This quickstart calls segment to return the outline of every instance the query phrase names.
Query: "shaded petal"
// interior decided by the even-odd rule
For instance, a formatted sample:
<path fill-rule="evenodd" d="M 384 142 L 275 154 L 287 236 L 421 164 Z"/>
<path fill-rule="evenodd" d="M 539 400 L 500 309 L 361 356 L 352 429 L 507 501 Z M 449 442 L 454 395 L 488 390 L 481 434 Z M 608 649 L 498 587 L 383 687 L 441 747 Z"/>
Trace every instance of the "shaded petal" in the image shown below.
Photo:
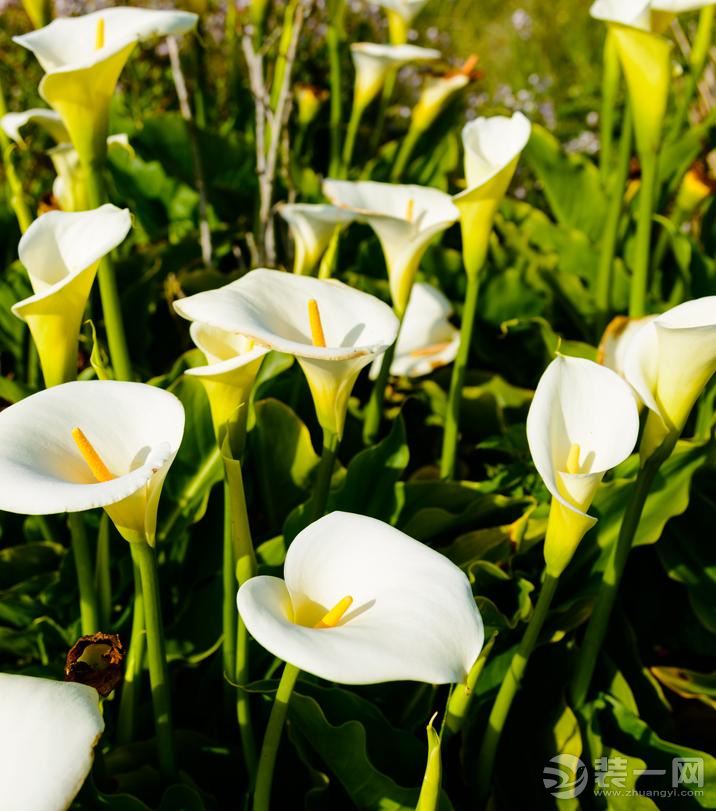
<path fill-rule="evenodd" d="M 239 590 L 238 608 L 250 632 L 270 652 L 308 672 L 339 683 L 364 684 L 398 680 L 412 680 L 439 684 L 464 681 L 483 644 L 482 622 L 466 576 L 445 557 L 382 522 L 368 517 L 334 512 L 300 532 L 289 549 L 285 565 L 286 583 L 262 576 L 249 581 Z M 310 627 L 347 594 L 353 597 L 354 603 L 335 629 L 317 629 Z"/>
<path fill-rule="evenodd" d="M 0 803 L 4 811 L 65 811 L 81 788 L 92 766 L 94 749 L 104 729 L 97 691 L 89 686 L 21 675 L 0 674 Z"/>
<path fill-rule="evenodd" d="M 294 241 L 296 254 L 294 272 L 301 274 L 307 274 L 311 272 L 326 249 L 337 228 L 348 224 L 356 218 L 351 212 L 331 205 L 319 204 L 280 204 L 276 209 L 289 225 Z"/>
<path fill-rule="evenodd" d="M 34 108 L 22 112 L 8 113 L 0 119 L 0 127 L 10 139 L 19 144 L 24 143 L 21 132 L 24 127 L 31 123 L 37 124 L 49 134 L 56 143 L 63 143 L 69 140 L 69 135 L 58 113 L 53 110 L 42 108 Z"/>

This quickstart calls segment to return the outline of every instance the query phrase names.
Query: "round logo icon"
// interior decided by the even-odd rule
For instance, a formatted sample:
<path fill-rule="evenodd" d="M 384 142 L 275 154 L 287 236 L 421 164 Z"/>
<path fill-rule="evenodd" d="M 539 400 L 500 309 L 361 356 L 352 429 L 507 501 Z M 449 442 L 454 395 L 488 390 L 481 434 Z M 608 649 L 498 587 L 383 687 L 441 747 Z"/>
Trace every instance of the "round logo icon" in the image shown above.
<path fill-rule="evenodd" d="M 549 762 L 556 766 L 546 765 L 543 770 L 543 784 L 552 796 L 558 799 L 570 799 L 578 797 L 585 790 L 589 777 L 587 767 L 580 759 L 573 755 L 564 753 L 552 757 Z"/>

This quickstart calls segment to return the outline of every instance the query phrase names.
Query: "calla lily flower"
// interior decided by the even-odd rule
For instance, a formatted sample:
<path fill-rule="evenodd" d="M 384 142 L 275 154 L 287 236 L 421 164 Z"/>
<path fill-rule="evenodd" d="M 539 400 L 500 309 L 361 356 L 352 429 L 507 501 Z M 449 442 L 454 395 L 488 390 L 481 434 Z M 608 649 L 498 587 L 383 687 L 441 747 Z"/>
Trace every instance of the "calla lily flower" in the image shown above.
<path fill-rule="evenodd" d="M 530 121 L 518 111 L 510 118 L 502 116 L 479 118 L 469 123 L 463 128 L 462 137 L 465 154 L 465 167 L 467 190 L 455 196 L 454 201 L 459 210 L 463 239 L 463 251 L 468 274 L 477 274 L 484 262 L 495 215 L 515 172 L 520 155 L 529 140 L 531 129 Z"/>
<path fill-rule="evenodd" d="M 614 372 L 591 361 L 559 355 L 549 366 L 539 381 L 527 419 L 527 436 L 532 457 L 538 472 L 552 495 L 552 501 L 544 548 L 547 574 L 558 577 L 569 563 L 581 539 L 596 522 L 587 512 L 604 474 L 628 457 L 635 445 L 639 429 L 639 418 L 635 400 L 629 386 Z"/>
<path fill-rule="evenodd" d="M 237 600 L 239 612 L 250 633 L 269 652 L 304 671 L 335 682 L 347 684 L 367 684 L 398 680 L 422 681 L 435 684 L 464 682 L 482 647 L 484 639 L 483 624 L 465 574 L 442 555 L 377 519 L 336 511 L 310 525 L 298 535 L 289 548 L 284 565 L 284 580 L 267 576 L 254 577 L 240 587 Z"/>
<path fill-rule="evenodd" d="M 629 348 L 634 338 L 643 326 L 653 320 L 657 316 L 649 316 L 634 319 L 624 316 L 617 316 L 608 325 L 601 339 L 598 351 L 597 362 L 609 368 L 625 379 L 625 360 Z"/>
<path fill-rule="evenodd" d="M 405 312 L 419 265 L 430 242 L 458 219 L 459 213 L 450 196 L 436 189 L 421 186 L 392 184 L 369 181 L 354 182 L 326 179 L 323 185 L 324 195 L 336 205 L 353 212 L 358 219 L 369 224 L 380 240 L 387 266 L 392 299 L 396 313 L 401 317 Z"/>
<path fill-rule="evenodd" d="M 208 365 L 187 369 L 186 374 L 195 377 L 203 384 L 208 396 L 217 441 L 220 449 L 228 432 L 230 444 L 236 453 L 241 448 L 247 411 L 241 407 L 247 403 L 262 362 L 269 349 L 244 336 L 194 321 L 189 328 L 192 340 L 205 356 Z"/>
<path fill-rule="evenodd" d="M 36 124 L 46 131 L 57 144 L 70 141 L 67 130 L 59 114 L 53 110 L 44 108 L 33 108 L 25 111 L 7 113 L 0 120 L 0 127 L 11 140 L 20 145 L 24 144 L 21 131 L 30 124 Z"/>
<path fill-rule="evenodd" d="M 107 204 L 97 209 L 75 213 L 51 211 L 35 220 L 20 240 L 18 251 L 20 260 L 26 267 L 34 292 L 32 296 L 14 305 L 11 312 L 27 323 L 38 351 L 46 386 L 50 387 L 73 379 L 76 375 L 78 337 L 83 315 L 100 260 L 125 238 L 131 227 L 130 212 Z"/>
<path fill-rule="evenodd" d="M 716 370 L 716 295 L 687 302 L 670 310 L 645 324 L 630 341 L 624 359 L 625 376 L 649 409 L 649 413 L 640 448 L 642 460 L 646 461 L 667 438 L 677 438 L 681 433 L 695 402 Z"/>
<path fill-rule="evenodd" d="M 337 281 L 317 279 L 268 269 L 258 269 L 219 289 L 200 293 L 175 302 L 174 307 L 182 317 L 253 339 L 258 345 L 295 356 L 303 369 L 312 393 L 319 422 L 324 430 L 337 437 L 342 437 L 349 396 L 360 371 L 394 342 L 398 331 L 398 321 L 388 306 L 371 295 L 355 290 Z"/>
<path fill-rule="evenodd" d="M 455 359 L 459 348 L 460 338 L 459 332 L 452 324 L 449 319 L 453 311 L 452 305 L 441 291 L 429 284 L 418 282 L 414 285 L 402 324 L 390 373 L 395 376 L 420 377 L 431 373 L 436 369 L 449 364 Z M 382 359 L 377 357 L 371 368 L 370 376 L 373 380 L 378 376 Z"/>
<path fill-rule="evenodd" d="M 648 0 L 596 0 L 590 10 L 591 16 L 607 23 L 615 42 L 626 81 L 634 114 L 635 132 L 638 151 L 641 156 L 656 154 L 660 144 L 668 97 L 671 75 L 671 43 L 660 35 L 674 17 L 668 10 L 663 10 Z M 663 6 L 680 4 L 664 2 Z"/>
<path fill-rule="evenodd" d="M 102 158 L 105 152 L 110 101 L 120 74 L 137 42 L 154 37 L 182 34 L 196 27 L 197 15 L 182 11 L 169 11 L 122 7 L 115 7 L 72 18 L 59 18 L 39 30 L 15 37 L 14 41 L 33 52 L 45 71 L 39 90 L 43 99 L 60 114 L 83 163 Z"/>
<path fill-rule="evenodd" d="M 356 73 L 353 105 L 358 110 L 363 111 L 380 92 L 389 73 L 411 63 L 434 61 L 441 57 L 440 51 L 409 45 L 388 45 L 364 42 L 351 44 L 351 53 Z"/>
<path fill-rule="evenodd" d="M 294 264 L 294 274 L 307 275 L 312 273 L 336 232 L 354 220 L 355 216 L 350 212 L 332 205 L 320 204 L 280 204 L 277 208 L 278 212 L 288 224 L 294 240 L 295 257 Z"/>
<path fill-rule="evenodd" d="M 105 727 L 99 705 L 99 695 L 95 689 L 84 684 L 54 681 L 49 679 L 2 673 L 0 678 L 0 804 L 4 811 L 64 811 L 69 807 L 82 786 L 92 766 L 94 750 Z"/>
<path fill-rule="evenodd" d="M 476 79 L 479 75 L 475 69 L 477 62 L 477 57 L 471 56 L 460 69 L 449 71 L 441 75 L 432 76 L 428 77 L 419 99 L 412 112 L 412 125 L 422 132 L 432 125 L 454 95 Z"/>
<path fill-rule="evenodd" d="M 415 17 L 424 7 L 428 0 L 371 0 L 372 3 L 381 7 L 385 10 L 388 19 L 391 43 L 400 44 L 407 41 L 410 26 Z"/>
<path fill-rule="evenodd" d="M 180 445 L 184 427 L 184 410 L 179 400 L 170 393 L 145 384 L 114 381 L 82 381 L 66 383 L 30 396 L 0 412 L 0 480 L 4 483 L 0 493 L 0 509 L 13 513 L 39 515 L 83 511 L 103 506 L 120 533 L 128 541 L 154 543 L 158 502 L 163 482 Z"/>

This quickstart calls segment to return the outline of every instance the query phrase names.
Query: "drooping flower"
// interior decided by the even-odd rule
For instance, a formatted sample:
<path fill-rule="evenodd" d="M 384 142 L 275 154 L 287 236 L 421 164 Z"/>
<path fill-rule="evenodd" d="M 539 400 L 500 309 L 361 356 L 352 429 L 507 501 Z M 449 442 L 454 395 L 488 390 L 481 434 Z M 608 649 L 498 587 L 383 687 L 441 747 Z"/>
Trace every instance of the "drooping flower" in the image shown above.
<path fill-rule="evenodd" d="M 294 274 L 307 275 L 312 273 L 329 244 L 336 231 L 351 223 L 355 218 L 352 213 L 336 206 L 323 204 L 280 204 L 277 208 L 278 212 L 288 224 L 294 240 Z"/>
<path fill-rule="evenodd" d="M 158 502 L 164 480 L 181 442 L 184 426 L 184 410 L 179 400 L 168 392 L 145 384 L 113 381 L 79 381 L 56 386 L 28 397 L 0 412 L 0 510 L 22 514 L 39 515 L 82 511 L 103 506 L 120 533 L 127 541 L 154 544 Z"/>
<path fill-rule="evenodd" d="M 355 69 L 354 107 L 362 112 L 380 92 L 389 73 L 411 63 L 433 61 L 442 57 L 439 51 L 411 45 L 388 45 L 364 42 L 351 44 L 351 52 Z"/>
<path fill-rule="evenodd" d="M 108 204 L 97 209 L 75 213 L 51 211 L 35 220 L 20 240 L 18 251 L 20 260 L 26 267 L 34 292 L 32 296 L 14 305 L 11 312 L 27 323 L 35 343 L 47 387 L 75 379 L 77 364 L 78 338 L 83 315 L 100 260 L 125 238 L 131 227 L 130 212 Z"/>
<path fill-rule="evenodd" d="M 374 297 L 336 281 L 319 279 L 266 269 L 256 269 L 224 287 L 185 298 L 174 303 L 175 310 L 185 318 L 253 339 L 258 345 L 295 356 L 303 369 L 312 393 L 319 422 L 324 429 L 336 437 L 342 436 L 349 396 L 360 371 L 396 340 L 398 321 L 388 306 Z"/>
<path fill-rule="evenodd" d="M 537 470 L 552 496 L 552 501 L 544 549 L 547 573 L 558 577 L 567 566 L 583 536 L 596 523 L 596 519 L 587 513 L 604 474 L 628 457 L 635 445 L 639 429 L 639 419 L 635 399 L 628 385 L 614 372 L 589 360 L 558 356 L 548 367 L 539 381 L 527 419 L 527 436 L 532 457 Z"/>
<path fill-rule="evenodd" d="M 60 115 L 83 162 L 87 163 L 102 157 L 105 153 L 110 101 L 120 74 L 137 42 L 157 36 L 180 35 L 195 28 L 198 16 L 188 12 L 116 7 L 101 10 L 77 17 L 58 18 L 39 30 L 15 37 L 14 41 L 33 52 L 45 71 L 39 90 L 42 97 Z"/>
<path fill-rule="evenodd" d="M 496 212 L 506 193 L 515 171 L 522 151 L 529 140 L 531 130 L 530 121 L 518 111 L 511 118 L 500 116 L 478 118 L 468 123 L 463 129 L 462 138 L 465 154 L 465 170 L 467 189 L 452 199 L 459 210 L 463 240 L 463 253 L 468 274 L 476 274 L 484 262 Z"/>
<path fill-rule="evenodd" d="M 695 402 L 716 370 L 716 295 L 683 303 L 648 322 L 637 332 L 629 343 L 624 359 L 625 376 L 650 411 L 642 438 L 640 450 L 643 461 L 647 460 L 667 437 L 676 438 L 681 434 Z"/>
<path fill-rule="evenodd" d="M 61 682 L 29 676 L 1 673 L 0 681 L 0 795 L 3 811 L 64 811 L 69 807 L 82 786 L 92 766 L 95 747 L 104 730 L 104 721 L 99 706 L 99 697 L 96 690 L 84 684 Z"/>
<path fill-rule="evenodd" d="M 479 74 L 475 69 L 478 60 L 476 56 L 471 56 L 462 67 L 456 70 L 450 70 L 440 75 L 428 76 L 420 96 L 412 112 L 412 124 L 422 132 L 432 125 L 454 95 L 477 78 Z"/>
<path fill-rule="evenodd" d="M 414 285 L 402 324 L 390 373 L 395 376 L 418 377 L 429 374 L 436 369 L 449 364 L 454 360 L 458 352 L 460 339 L 459 332 L 449 320 L 453 310 L 450 302 L 441 291 L 429 284 L 418 282 Z M 370 377 L 375 379 L 378 375 L 382 358 L 377 358 L 371 368 Z"/>
<path fill-rule="evenodd" d="M 377 519 L 336 511 L 310 525 L 298 535 L 289 548 L 284 567 L 284 579 L 259 575 L 241 586 L 237 599 L 239 612 L 250 633 L 269 652 L 300 669 L 326 679 L 344 684 L 366 684 L 398 680 L 422 681 L 435 684 L 464 682 L 481 649 L 484 638 L 482 621 L 465 574 L 442 555 Z"/>
<path fill-rule="evenodd" d="M 401 317 L 405 312 L 419 265 L 430 242 L 458 219 L 459 213 L 450 196 L 436 189 L 421 186 L 392 184 L 369 181 L 352 182 L 328 179 L 323 184 L 324 194 L 335 205 L 353 212 L 357 219 L 370 225 L 380 240 L 387 266 L 392 299 L 396 313 Z"/>
<path fill-rule="evenodd" d="M 246 423 L 246 405 L 263 360 L 269 349 L 256 343 L 253 339 L 198 322 L 193 322 L 190 327 L 191 339 L 206 357 L 207 365 L 188 369 L 186 374 L 196 378 L 203 384 L 209 400 L 216 437 L 220 449 L 228 433 L 230 445 L 236 453 L 241 446 Z"/>

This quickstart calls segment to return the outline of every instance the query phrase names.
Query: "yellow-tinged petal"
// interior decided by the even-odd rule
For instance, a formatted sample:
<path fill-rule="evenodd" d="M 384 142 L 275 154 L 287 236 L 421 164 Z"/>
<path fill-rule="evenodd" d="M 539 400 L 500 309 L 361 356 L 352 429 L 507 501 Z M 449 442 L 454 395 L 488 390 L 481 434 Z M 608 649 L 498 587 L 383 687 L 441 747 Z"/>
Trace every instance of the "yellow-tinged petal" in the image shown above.
<path fill-rule="evenodd" d="M 353 596 L 347 595 L 340 600 L 331 610 L 327 612 L 319 622 L 314 626 L 317 628 L 333 628 L 338 624 L 352 604 L 353 602 Z"/>
<path fill-rule="evenodd" d="M 580 542 L 584 536 L 597 522 L 596 518 L 572 508 L 554 497 L 551 503 L 547 529 L 544 544 L 544 554 L 547 573 L 556 577 L 560 576 L 571 560 Z"/>
<path fill-rule="evenodd" d="M 624 73 L 634 116 L 635 134 L 638 151 L 641 156 L 656 153 L 660 144 L 671 79 L 671 43 L 659 35 L 629 26 L 611 23 L 610 27 Z"/>

